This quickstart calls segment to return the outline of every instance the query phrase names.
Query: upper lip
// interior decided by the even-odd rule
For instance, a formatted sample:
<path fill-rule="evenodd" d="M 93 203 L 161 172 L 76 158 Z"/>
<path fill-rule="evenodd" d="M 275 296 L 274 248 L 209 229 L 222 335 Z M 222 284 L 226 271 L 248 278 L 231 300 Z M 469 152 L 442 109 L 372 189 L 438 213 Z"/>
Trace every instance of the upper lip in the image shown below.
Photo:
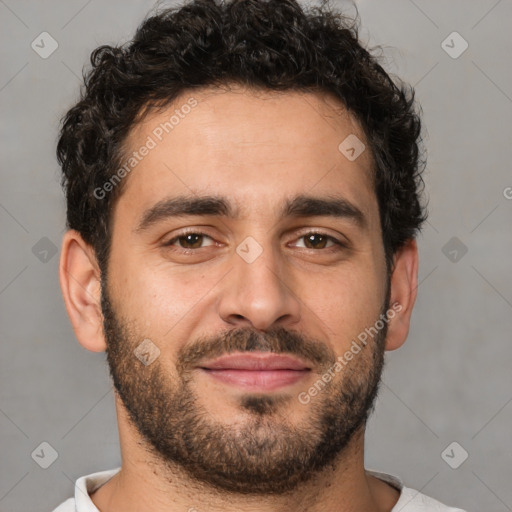
<path fill-rule="evenodd" d="M 310 370 L 309 366 L 298 358 L 288 355 L 269 353 L 248 353 L 243 354 L 232 354 L 223 356 L 198 366 L 202 368 L 214 370 L 225 370 L 229 369 L 244 370 L 260 370 L 264 371 L 273 370 Z"/>

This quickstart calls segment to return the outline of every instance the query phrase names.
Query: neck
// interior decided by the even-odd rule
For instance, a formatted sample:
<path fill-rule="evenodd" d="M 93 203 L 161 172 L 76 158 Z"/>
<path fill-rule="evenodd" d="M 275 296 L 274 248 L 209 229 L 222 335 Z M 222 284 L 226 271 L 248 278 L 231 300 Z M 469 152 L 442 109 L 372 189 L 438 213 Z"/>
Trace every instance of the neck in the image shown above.
<path fill-rule="evenodd" d="M 178 467 L 163 462 L 150 450 L 128 419 L 126 412 L 116 397 L 122 459 L 121 471 L 91 495 L 92 501 L 101 512 L 132 512 L 146 510 L 154 512 L 199 512 L 207 510 L 211 512 L 237 512 L 245 510 L 256 512 L 282 512 L 293 510 L 300 512 L 390 512 L 399 497 L 399 491 L 366 473 L 364 466 L 364 427 L 358 431 L 335 464 L 287 494 L 267 496 L 229 493 L 212 488 L 191 478 Z"/>

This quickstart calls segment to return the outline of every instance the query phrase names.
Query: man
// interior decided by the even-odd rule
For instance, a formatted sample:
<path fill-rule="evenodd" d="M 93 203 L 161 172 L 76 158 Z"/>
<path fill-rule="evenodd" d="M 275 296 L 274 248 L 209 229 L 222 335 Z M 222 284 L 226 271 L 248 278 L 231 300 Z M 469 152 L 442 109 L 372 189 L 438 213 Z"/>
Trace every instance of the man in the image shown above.
<path fill-rule="evenodd" d="M 74 496 L 55 510 L 59 512 L 296 511 L 318 512 L 457 511 L 404 486 L 397 477 L 364 469 L 364 430 L 378 391 L 385 353 L 404 344 L 416 295 L 418 259 L 415 236 L 426 216 L 421 204 L 420 124 L 410 88 L 394 84 L 372 56 L 358 44 L 357 32 L 342 16 L 320 8 L 306 12 L 293 0 L 240 0 L 226 3 L 198 0 L 150 17 L 140 26 L 133 40 L 124 46 L 97 48 L 81 99 L 65 116 L 57 149 L 67 197 L 68 230 L 64 237 L 60 263 L 60 277 L 66 307 L 79 342 L 90 351 L 105 351 L 114 385 L 123 466 L 79 478 Z"/>

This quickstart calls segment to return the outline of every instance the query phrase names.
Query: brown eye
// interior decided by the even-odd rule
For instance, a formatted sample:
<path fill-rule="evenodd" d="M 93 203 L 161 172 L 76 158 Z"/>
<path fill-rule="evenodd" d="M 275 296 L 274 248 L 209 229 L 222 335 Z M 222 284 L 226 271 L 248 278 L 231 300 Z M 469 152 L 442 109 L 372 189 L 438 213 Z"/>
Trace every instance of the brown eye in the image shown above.
<path fill-rule="evenodd" d="M 305 245 L 307 248 L 320 249 L 324 249 L 330 237 L 324 235 L 313 233 L 303 237 L 305 241 Z"/>
<path fill-rule="evenodd" d="M 189 248 L 195 249 L 201 247 L 203 239 L 203 235 L 199 234 L 188 234 L 178 238 L 181 247 L 185 248 Z"/>
<path fill-rule="evenodd" d="M 315 249 L 319 250 L 332 248 L 334 246 L 344 247 L 344 244 L 333 237 L 322 233 L 318 233 L 312 232 L 301 236 L 298 240 L 304 240 L 303 245 L 299 245 L 297 246 L 309 249 Z"/>
<path fill-rule="evenodd" d="M 191 250 L 195 249 L 199 249 L 203 247 L 206 240 L 213 240 L 209 236 L 203 233 L 195 232 L 191 232 L 189 233 L 185 233 L 174 238 L 165 244 L 167 246 L 175 246 L 177 242 L 178 248 Z M 207 245 L 212 245 L 211 243 Z"/>

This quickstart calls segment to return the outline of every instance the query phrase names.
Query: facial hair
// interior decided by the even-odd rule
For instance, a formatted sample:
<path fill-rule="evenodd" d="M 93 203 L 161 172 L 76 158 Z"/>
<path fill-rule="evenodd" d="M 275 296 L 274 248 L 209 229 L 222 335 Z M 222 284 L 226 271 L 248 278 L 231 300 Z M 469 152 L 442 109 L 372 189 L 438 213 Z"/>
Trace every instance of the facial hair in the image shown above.
<path fill-rule="evenodd" d="M 102 281 L 102 306 L 104 331 L 107 343 L 107 359 L 114 386 L 128 414 L 130 420 L 153 457 L 171 473 L 181 469 L 195 482 L 226 492 L 259 495 L 288 493 L 336 463 L 358 430 L 364 427 L 374 406 L 382 374 L 387 323 L 338 374 L 319 391 L 306 406 L 300 403 L 297 396 L 286 393 L 243 393 L 239 401 L 240 410 L 249 415 L 249 420 L 237 425 L 224 424 L 214 419 L 200 401 L 193 383 L 198 362 L 233 352 L 265 351 L 293 355 L 309 361 L 319 380 L 336 361 L 336 354 L 323 342 L 311 339 L 299 332 L 276 327 L 262 333 L 249 328 L 237 328 L 215 336 L 197 339 L 178 350 L 175 370 L 164 367 L 162 355 L 146 367 L 133 352 L 147 336 L 137 330 L 135 322 L 118 315 L 108 294 L 106 281 Z M 278 413 L 294 399 L 297 408 L 306 407 L 308 413 L 304 420 L 295 424 L 286 420 Z M 389 294 L 381 313 L 388 311 Z M 160 349 L 166 350 L 160 341 Z"/>

